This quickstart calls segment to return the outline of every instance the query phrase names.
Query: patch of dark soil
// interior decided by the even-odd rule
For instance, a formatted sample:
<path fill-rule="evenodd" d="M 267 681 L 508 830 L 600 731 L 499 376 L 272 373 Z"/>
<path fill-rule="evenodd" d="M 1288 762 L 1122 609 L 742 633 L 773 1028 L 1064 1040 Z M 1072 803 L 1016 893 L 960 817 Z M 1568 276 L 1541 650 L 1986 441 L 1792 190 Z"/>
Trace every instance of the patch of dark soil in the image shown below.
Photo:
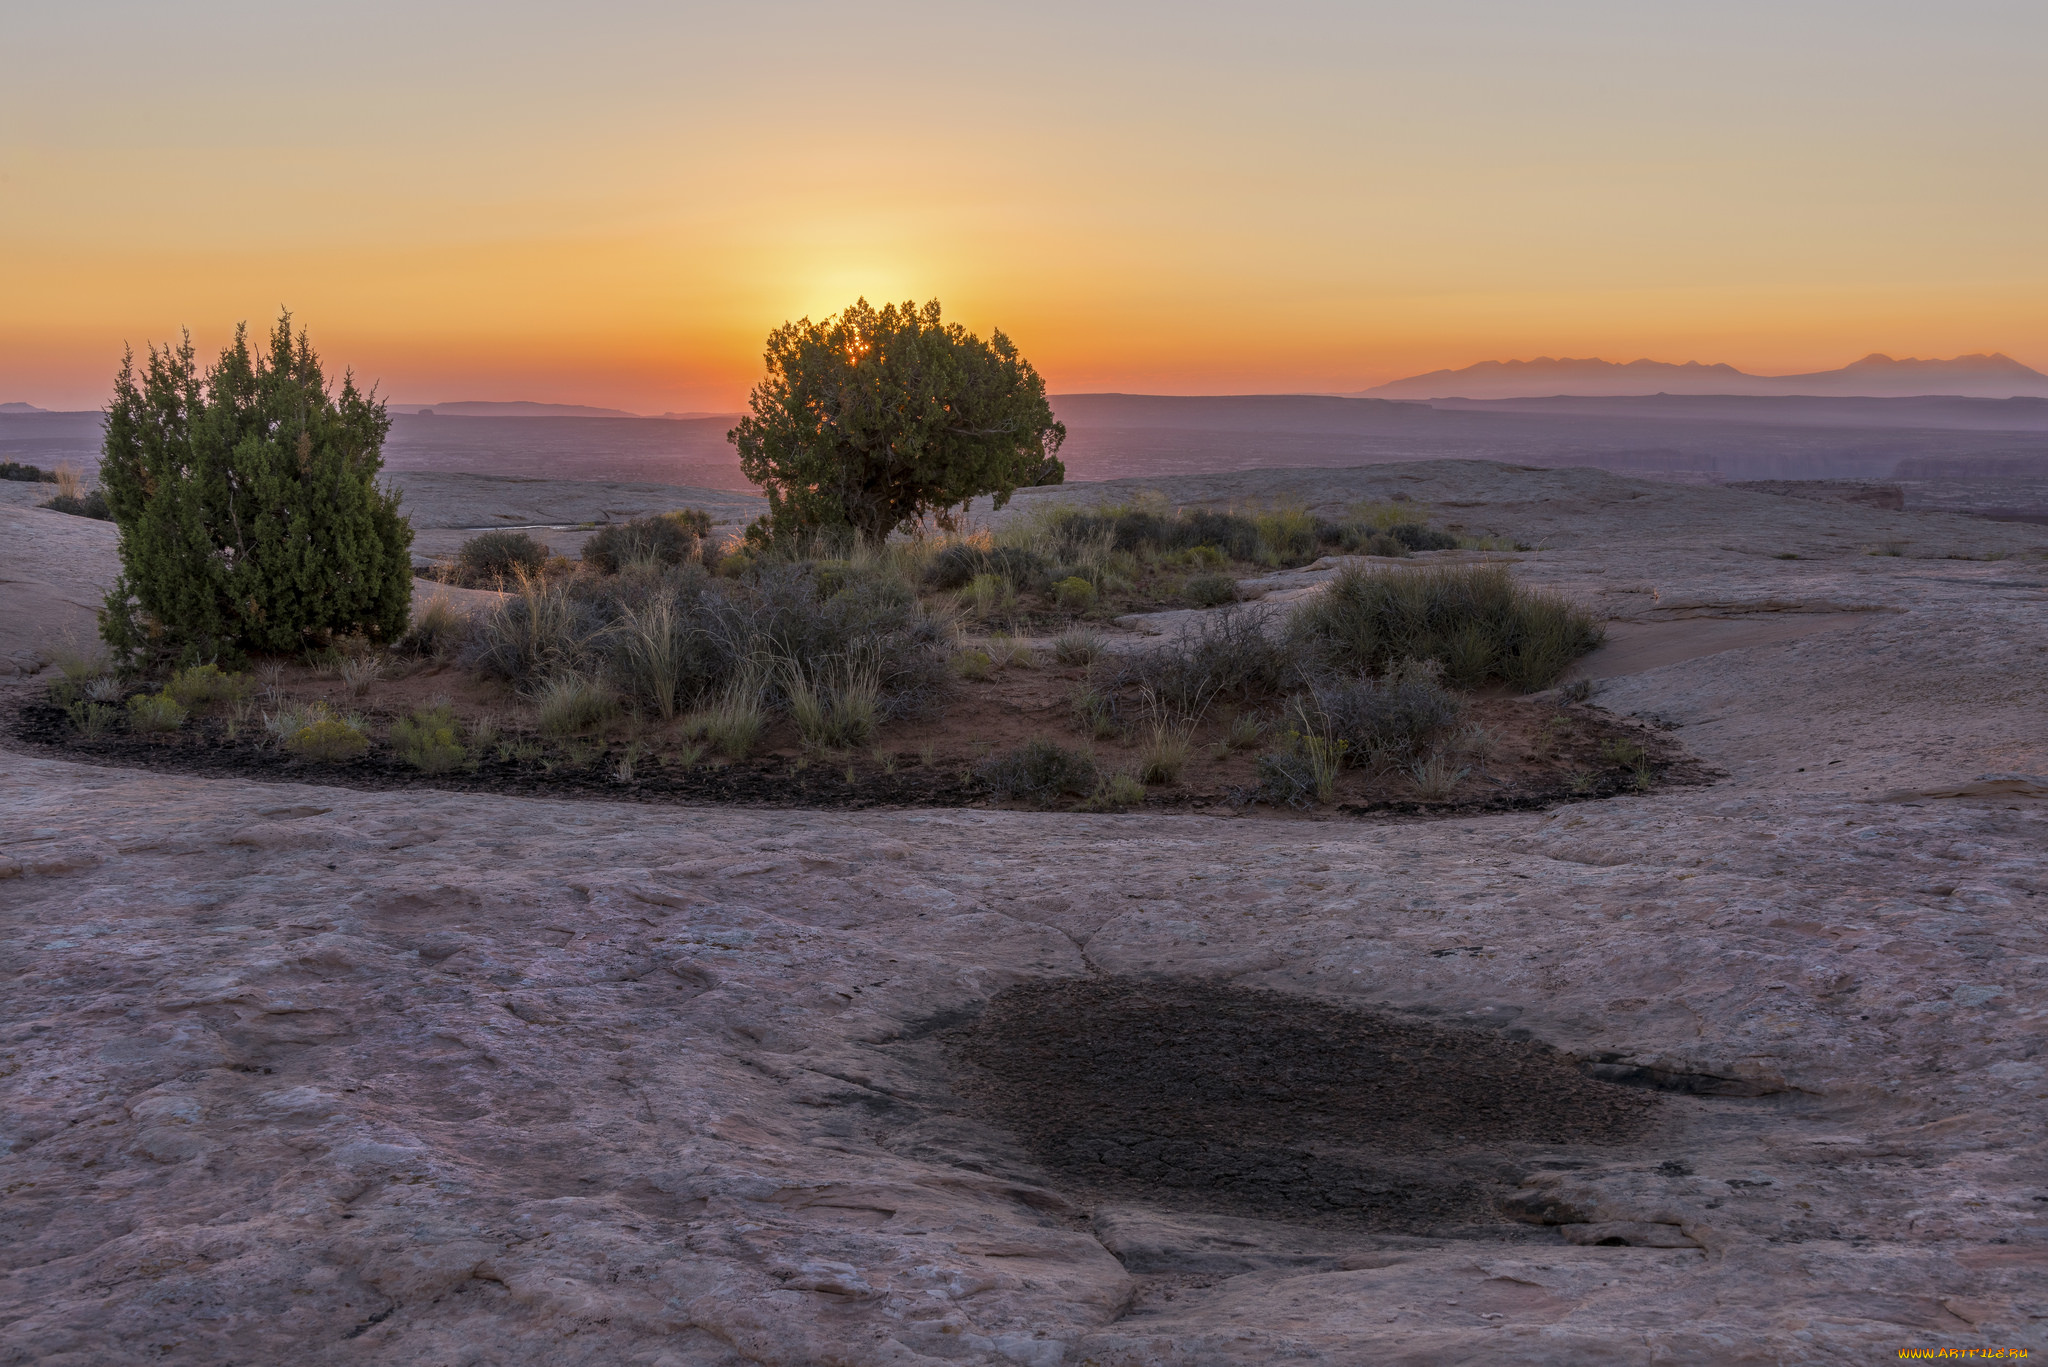
<path fill-rule="evenodd" d="M 232 727 L 220 713 L 196 715 L 175 733 L 140 737 L 118 727 L 90 740 L 38 691 L 20 690 L 0 701 L 0 729 L 32 750 L 90 763 L 190 774 L 318 784 L 364 790 L 439 790 L 670 804 L 706 804 L 804 808 L 953 807 L 998 805 L 972 771 L 993 748 L 981 735 L 1004 735 L 1001 713 L 983 706 L 955 709 L 961 716 L 908 726 L 892 745 L 857 755 L 806 756 L 787 746 L 738 763 L 704 758 L 658 730 L 554 740 L 507 728 L 507 738 L 526 742 L 518 756 L 507 745 L 476 752 L 460 769 L 429 775 L 401 761 L 380 743 L 358 760 L 312 762 L 286 754 L 256 722 Z M 1541 738 L 1551 751 L 1542 762 L 1505 758 L 1492 766 L 1503 778 L 1481 773 L 1434 802 L 1398 796 L 1406 780 L 1383 783 L 1367 772 L 1347 770 L 1332 806 L 1299 810 L 1249 802 L 1254 784 L 1248 752 L 1195 763 L 1183 784 L 1148 788 L 1142 807 L 1312 821 L 1337 816 L 1431 820 L 1513 810 L 1536 810 L 1656 788 L 1708 783 L 1717 776 L 1667 738 L 1582 705 L 1558 710 L 1519 700 L 1494 699 L 1473 706 L 1516 742 L 1515 726 Z M 451 685 L 440 673 L 378 685 L 383 705 L 370 708 L 373 738 L 418 702 Z M 1604 760 L 1600 750 L 1618 741 L 1638 746 L 1642 758 L 1634 769 Z M 502 715 L 503 699 L 457 697 L 458 715 Z M 336 686 L 302 688 L 345 711 L 353 704 Z M 1128 767 L 1136 761 L 1105 745 L 1096 758 L 1106 768 Z M 1011 728 L 1017 738 L 1045 733 L 1021 723 Z M 620 761 L 631 758 L 630 777 L 620 777 Z"/>
<path fill-rule="evenodd" d="M 1099 1194 L 1238 1216 L 1338 1224 L 1411 1234 L 1512 1233 L 1496 1206 L 1522 1175 L 1522 1163 L 1564 1147 L 1621 1145 L 1641 1140 L 1656 1126 L 1661 1100 L 1655 1094 L 1590 1078 L 1569 1058 L 1544 1044 L 1438 1027 L 1278 993 L 1213 982 L 1116 978 L 1028 981 L 994 996 L 976 1022 L 945 1034 L 956 1090 L 985 1122 L 1002 1127 L 1062 1183 Z"/>
<path fill-rule="evenodd" d="M 615 768 L 626 746 L 591 742 L 583 762 L 479 756 L 465 769 L 429 775 L 383 752 L 335 763 L 300 760 L 280 751 L 258 728 L 245 728 L 231 739 L 216 719 L 198 719 L 171 736 L 139 737 L 118 733 L 92 740 L 79 735 L 62 710 L 41 699 L 16 705 L 9 730 L 18 739 L 43 752 L 81 761 L 188 774 L 314 784 L 374 791 L 419 789 L 659 803 L 739 805 L 812 808 L 961 807 L 986 800 L 986 793 L 956 770 L 917 768 L 860 774 L 849 783 L 844 770 L 825 763 L 794 767 L 788 759 L 773 758 L 667 767 L 640 757 L 631 780 L 621 780 Z"/>

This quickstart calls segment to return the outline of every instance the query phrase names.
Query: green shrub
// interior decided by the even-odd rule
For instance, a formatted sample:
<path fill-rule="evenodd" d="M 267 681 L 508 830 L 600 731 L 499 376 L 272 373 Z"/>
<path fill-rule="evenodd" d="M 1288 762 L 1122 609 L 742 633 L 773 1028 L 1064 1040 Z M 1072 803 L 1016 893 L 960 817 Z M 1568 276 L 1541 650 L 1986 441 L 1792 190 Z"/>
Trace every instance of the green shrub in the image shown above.
<path fill-rule="evenodd" d="M 110 506 L 103 490 L 95 489 L 79 495 L 61 494 L 43 502 L 40 507 L 66 514 L 100 520 L 114 520 Z"/>
<path fill-rule="evenodd" d="M 952 658 L 951 667 L 960 678 L 972 681 L 986 680 L 993 673 L 994 661 L 990 653 L 981 649 L 969 648 L 956 653 Z"/>
<path fill-rule="evenodd" d="M 166 693 L 139 694 L 128 701 L 129 730 L 141 734 L 175 732 L 187 718 L 187 709 Z"/>
<path fill-rule="evenodd" d="M 1221 573 L 1206 573 L 1192 576 L 1184 583 L 1182 597 L 1192 605 L 1199 608 L 1211 608 L 1237 601 L 1239 597 L 1238 582 L 1234 576 Z"/>
<path fill-rule="evenodd" d="M 329 715 L 314 718 L 283 738 L 283 746 L 289 752 L 301 758 L 321 762 L 339 762 L 360 757 L 367 752 L 369 741 L 361 725 L 349 719 Z"/>
<path fill-rule="evenodd" d="M 426 773 L 444 773 L 460 767 L 468 757 L 457 722 L 449 705 L 439 704 L 414 710 L 410 716 L 392 724 L 390 740 L 394 753 L 403 761 Z"/>
<path fill-rule="evenodd" d="M 333 395 L 304 332 L 293 338 L 288 314 L 270 335 L 267 352 L 252 350 L 242 327 L 202 380 L 190 343 L 151 352 L 141 375 L 125 360 L 106 419 L 100 483 L 120 531 L 121 573 L 102 613 L 102 633 L 119 654 L 231 659 L 246 652 L 289 654 L 339 634 L 394 640 L 406 629 L 411 590 L 410 527 L 400 514 L 398 496 L 380 487 L 381 447 L 390 423 L 380 402 L 359 392 L 348 375 Z"/>
<path fill-rule="evenodd" d="M 1546 687 L 1578 657 L 1597 646 L 1603 633 L 1592 617 L 1559 595 L 1518 587 L 1504 566 L 1454 565 L 1415 571 L 1350 567 L 1340 572 L 1324 592 L 1295 610 L 1288 626 L 1293 639 L 1323 670 L 1356 673 L 1376 672 L 1407 659 L 1439 661 L 1451 683 L 1471 688 L 1498 679 L 1525 691 Z"/>
<path fill-rule="evenodd" d="M 0 480 L 23 482 L 39 482 L 56 483 L 59 477 L 53 472 L 45 471 L 34 465 L 6 461 L 0 463 Z"/>
<path fill-rule="evenodd" d="M 1053 594 L 1056 605 L 1062 610 L 1078 613 L 1086 613 L 1097 605 L 1099 595 L 1095 585 L 1085 578 L 1075 575 L 1071 575 L 1053 584 Z"/>
<path fill-rule="evenodd" d="M 973 773 L 1000 800 L 1027 800 L 1046 806 L 1065 796 L 1087 796 L 1096 788 L 1100 774 L 1092 757 L 1083 752 L 1067 749 L 1045 739 L 1033 739 L 1009 754 L 983 762 Z"/>
<path fill-rule="evenodd" d="M 490 530 L 466 540 L 458 552 L 454 565 L 456 581 L 472 587 L 498 587 L 507 581 L 541 573 L 550 555 L 550 548 L 522 530 Z"/>
<path fill-rule="evenodd" d="M 940 549 L 925 567 L 924 581 L 929 588 L 948 590 L 965 587 L 980 576 L 991 575 L 1016 589 L 1027 590 L 1041 589 L 1049 583 L 1051 567 L 1044 557 L 1032 550 L 1005 546 L 986 548 L 963 542 L 955 542 Z"/>
<path fill-rule="evenodd" d="M 824 321 L 786 323 L 767 338 L 766 376 L 749 395 L 749 411 L 730 432 L 745 477 L 763 491 L 770 511 L 748 534 L 760 544 L 842 526 L 872 547 L 909 522 L 950 512 L 985 494 L 999 510 L 1018 487 L 1060 483 L 1065 471 L 1056 457 L 1066 429 L 1054 419 L 1041 378 L 1000 331 L 985 342 L 944 319 L 938 301 L 873 308 L 863 300 Z"/>
<path fill-rule="evenodd" d="M 1261 545 L 1261 559 L 1276 565 L 1290 565 L 1304 563 L 1315 558 L 1319 551 L 1316 520 L 1303 509 L 1291 508 L 1259 513 L 1254 520 L 1259 532 Z"/>
<path fill-rule="evenodd" d="M 711 524 L 709 513 L 696 509 L 685 509 L 604 526 L 587 539 L 582 550 L 582 562 L 603 573 L 615 574 L 631 564 L 671 566 L 705 561 Z"/>
<path fill-rule="evenodd" d="M 245 673 L 224 673 L 214 664 L 208 663 L 182 669 L 173 674 L 163 691 L 187 709 L 220 701 L 236 702 L 249 697 L 254 691 L 255 681 L 252 675 Z"/>

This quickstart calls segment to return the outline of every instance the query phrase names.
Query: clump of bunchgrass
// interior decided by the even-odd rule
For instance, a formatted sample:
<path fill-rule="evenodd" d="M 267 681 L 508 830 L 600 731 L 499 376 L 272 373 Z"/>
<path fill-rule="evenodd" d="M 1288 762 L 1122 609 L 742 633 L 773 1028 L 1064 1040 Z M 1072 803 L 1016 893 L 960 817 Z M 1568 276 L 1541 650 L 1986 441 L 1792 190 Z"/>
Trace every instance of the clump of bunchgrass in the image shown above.
<path fill-rule="evenodd" d="M 1085 800 L 1078 805 L 1077 810 L 1092 812 L 1121 812 L 1143 804 L 1146 796 L 1145 785 L 1138 777 L 1128 772 L 1119 771 L 1104 775 L 1099 779 L 1096 787 Z"/>
<path fill-rule="evenodd" d="M 616 699 L 599 681 L 572 670 L 563 670 L 547 678 L 535 692 L 533 699 L 540 728 L 546 734 L 561 736 L 587 733 L 612 720 L 619 713 Z"/>
<path fill-rule="evenodd" d="M 119 723 L 122 713 L 121 709 L 109 704 L 81 700 L 73 703 L 66 709 L 67 717 L 82 737 L 88 740 L 97 740 L 111 733 Z"/>
<path fill-rule="evenodd" d="M 1437 750 L 1415 761 L 1409 768 L 1409 775 L 1420 798 L 1427 801 L 1438 801 L 1449 797 L 1469 774 L 1469 768 L 1459 766 L 1443 751 Z"/>
<path fill-rule="evenodd" d="M 411 626 L 399 643 L 401 649 L 437 660 L 445 660 L 454 655 L 468 634 L 469 619 L 445 594 L 437 593 L 415 609 Z"/>
<path fill-rule="evenodd" d="M 339 680 L 352 696 L 361 697 L 367 695 L 371 687 L 382 674 L 382 662 L 372 655 L 361 655 L 344 659 L 339 666 Z"/>
<path fill-rule="evenodd" d="M 790 717 L 805 745 L 820 750 L 849 750 L 869 742 L 879 727 L 880 666 L 873 659 L 841 659 L 820 661 L 807 668 L 792 664 L 786 667 L 784 686 Z"/>
<path fill-rule="evenodd" d="M 949 663 L 953 671 L 960 678 L 970 681 L 981 681 L 989 678 L 995 667 L 994 657 L 987 650 L 971 647 L 957 652 Z"/>
<path fill-rule="evenodd" d="M 756 673 L 739 675 L 708 705 L 691 714 L 682 724 L 683 733 L 690 739 L 702 739 L 727 759 L 738 760 L 746 758 L 758 744 L 767 727 L 769 716 L 763 701 L 764 685 Z"/>
<path fill-rule="evenodd" d="M 1060 665 L 1069 667 L 1090 665 L 1104 653 L 1107 644 L 1101 633 L 1085 630 L 1072 630 L 1060 634 L 1052 641 L 1052 650 L 1055 661 Z"/>

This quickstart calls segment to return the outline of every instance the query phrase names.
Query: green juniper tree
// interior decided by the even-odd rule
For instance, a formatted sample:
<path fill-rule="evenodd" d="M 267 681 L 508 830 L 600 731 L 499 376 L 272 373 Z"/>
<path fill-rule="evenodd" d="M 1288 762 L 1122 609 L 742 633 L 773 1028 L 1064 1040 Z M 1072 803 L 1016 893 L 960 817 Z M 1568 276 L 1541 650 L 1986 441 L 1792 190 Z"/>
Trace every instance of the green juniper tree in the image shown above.
<path fill-rule="evenodd" d="M 770 507 L 763 529 L 776 536 L 845 527 L 871 543 L 928 514 L 946 515 L 979 495 L 993 495 L 999 508 L 1018 487 L 1062 482 L 1065 471 L 1057 456 L 1066 428 L 1054 420 L 1041 378 L 999 329 L 987 342 L 942 319 L 940 303 L 889 305 L 877 312 L 864 300 L 819 324 L 806 319 L 775 329 L 766 342 L 767 377 L 751 392 L 750 413 L 729 433 L 747 478 L 762 488 Z"/>
<path fill-rule="evenodd" d="M 107 417 L 100 480 L 119 530 L 122 571 L 101 615 L 102 635 L 125 658 L 233 659 L 247 653 L 287 653 L 346 633 L 393 640 L 409 623 L 411 527 L 399 512 L 399 497 L 378 487 L 382 443 L 390 424 L 381 401 L 356 389 L 351 373 L 331 395 L 305 332 L 292 336 L 289 313 L 282 315 L 263 352 L 251 349 L 244 325 L 202 379 L 188 335 L 177 347 L 152 348 L 139 376 L 131 352 L 124 360 Z"/>

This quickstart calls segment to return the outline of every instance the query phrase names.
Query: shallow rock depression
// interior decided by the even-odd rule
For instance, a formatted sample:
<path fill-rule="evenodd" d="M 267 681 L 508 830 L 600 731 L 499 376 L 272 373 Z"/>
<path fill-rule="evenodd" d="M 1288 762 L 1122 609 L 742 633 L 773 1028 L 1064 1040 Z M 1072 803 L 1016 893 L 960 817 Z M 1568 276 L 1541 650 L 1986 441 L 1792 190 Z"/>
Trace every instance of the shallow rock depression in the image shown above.
<path fill-rule="evenodd" d="M 1053 1175 L 1093 1195 L 1157 1201 L 1190 1210 L 1452 1237 L 1513 1235 L 1495 1204 L 1544 1158 L 1563 1158 L 1578 1144 L 1611 1148 L 1642 1137 L 1655 1126 L 1655 1096 L 1588 1077 L 1548 1046 L 1470 1030 L 1452 1030 L 1223 982 L 1098 978 L 1022 983 L 997 995 L 973 1025 L 951 1032 L 957 1088 L 981 1115 L 1011 1132 Z"/>

